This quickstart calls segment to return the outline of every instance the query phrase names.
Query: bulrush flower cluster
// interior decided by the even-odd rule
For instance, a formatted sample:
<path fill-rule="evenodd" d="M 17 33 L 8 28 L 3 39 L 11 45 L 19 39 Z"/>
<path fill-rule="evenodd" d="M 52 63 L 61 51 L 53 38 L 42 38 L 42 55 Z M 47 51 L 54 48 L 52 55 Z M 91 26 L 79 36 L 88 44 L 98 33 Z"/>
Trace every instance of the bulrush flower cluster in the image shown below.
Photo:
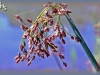
<path fill-rule="evenodd" d="M 59 38 L 62 42 L 64 44 L 67 42 L 64 40 L 64 36 L 65 38 L 66 36 L 67 31 L 65 30 L 63 25 L 62 25 L 60 20 L 60 16 L 63 16 L 67 14 L 67 13 L 71 13 L 71 11 L 66 9 L 67 6 L 66 3 L 53 3 L 49 2 L 49 3 L 44 4 L 44 9 L 39 15 L 35 21 L 34 23 L 30 18 L 27 19 L 27 23 L 28 22 L 32 24 L 32 26 L 28 28 L 26 24 L 23 21 L 19 15 L 15 15 L 15 18 L 24 24 L 20 25 L 21 27 L 24 32 L 20 46 L 20 51 L 19 51 L 17 56 L 15 57 L 16 63 L 26 60 L 27 62 L 28 67 L 34 59 L 35 61 L 36 55 L 42 58 L 49 57 L 50 55 L 50 50 L 51 50 L 56 53 L 57 53 L 61 60 L 63 64 L 63 65 L 67 67 L 67 65 L 64 61 L 63 59 L 65 59 L 64 55 L 59 51 L 57 45 L 54 44 L 54 40 L 57 38 Z M 28 40 L 28 44 L 26 44 L 26 40 Z M 27 50 L 26 45 L 28 45 L 28 49 Z M 71 36 L 72 39 L 75 39 L 73 38 L 75 37 Z M 77 39 L 76 37 L 77 41 L 80 41 Z"/>

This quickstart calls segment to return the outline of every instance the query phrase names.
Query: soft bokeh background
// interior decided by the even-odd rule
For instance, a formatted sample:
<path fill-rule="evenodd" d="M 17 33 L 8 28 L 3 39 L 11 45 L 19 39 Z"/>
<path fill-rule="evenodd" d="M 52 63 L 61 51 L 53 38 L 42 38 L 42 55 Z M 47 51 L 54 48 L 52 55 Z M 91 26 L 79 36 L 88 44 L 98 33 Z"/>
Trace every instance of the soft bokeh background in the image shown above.
<path fill-rule="evenodd" d="M 26 21 L 27 18 L 31 18 L 32 20 L 36 20 L 35 19 L 43 8 L 44 7 L 42 7 L 44 3 L 42 2 L 5 2 L 1 1 L 7 6 L 7 11 L 2 11 L 4 10 L 0 9 L 0 72 L 11 71 L 29 71 L 27 72 L 42 71 L 46 72 L 53 71 L 57 71 L 59 72 L 60 70 L 53 55 L 48 58 L 42 59 L 38 57 L 37 57 L 35 61 L 34 60 L 30 66 L 26 66 L 26 62 L 19 63 L 17 64 L 15 63 L 14 58 L 17 54 L 18 52 L 21 39 L 23 32 L 20 27 L 18 22 L 14 17 L 15 14 L 19 14 L 24 21 L 28 24 Z M 79 30 L 87 44 L 90 49 L 96 58 L 99 63 L 100 61 L 100 41 L 99 37 L 97 37 L 94 30 L 94 26 L 98 24 L 100 20 L 100 3 L 94 3 L 90 2 L 86 3 L 87 2 L 82 3 L 68 2 L 68 9 L 71 9 L 72 13 L 70 14 L 73 20 L 77 26 Z M 83 71 L 93 71 L 91 64 L 90 65 L 89 60 L 83 49 L 80 44 L 70 39 L 69 35 L 67 38 L 66 36 L 66 42 L 68 42 L 64 45 L 60 44 L 58 44 L 59 40 L 58 39 L 56 43 L 61 47 L 60 49 L 64 48 L 63 49 L 63 54 L 64 54 L 66 58 L 65 61 L 67 62 L 68 66 L 67 68 L 63 66 L 61 62 L 57 56 L 63 70 L 71 72 L 71 71 L 76 72 Z M 63 22 L 66 28 L 70 33 L 74 34 L 68 23 L 65 18 L 62 18 L 62 22 Z"/>

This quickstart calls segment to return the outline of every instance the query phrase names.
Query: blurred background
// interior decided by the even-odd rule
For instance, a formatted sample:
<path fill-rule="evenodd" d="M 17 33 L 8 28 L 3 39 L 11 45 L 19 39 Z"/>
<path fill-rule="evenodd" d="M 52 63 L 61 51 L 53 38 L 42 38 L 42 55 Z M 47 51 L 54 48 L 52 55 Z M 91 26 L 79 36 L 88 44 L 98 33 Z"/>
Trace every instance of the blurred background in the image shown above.
<path fill-rule="evenodd" d="M 29 66 L 26 65 L 26 62 L 23 62 L 16 64 L 14 58 L 17 54 L 19 50 L 19 47 L 21 39 L 23 32 L 20 27 L 19 23 L 14 17 L 15 14 L 19 14 L 26 24 L 28 25 L 28 23 L 26 21 L 27 18 L 31 18 L 34 21 L 38 15 L 42 10 L 44 8 L 43 5 L 45 3 L 49 1 L 39 2 L 34 1 L 30 2 L 18 1 L 12 1 L 14 2 L 2 0 L 1 2 L 5 4 L 7 7 L 7 11 L 2 11 L 4 10 L 0 9 L 0 72 L 18 71 L 18 72 L 22 71 L 33 72 L 40 72 L 38 71 L 49 72 L 53 71 L 61 72 L 61 70 L 71 72 L 85 72 L 94 71 L 94 70 L 88 58 L 80 44 L 75 41 L 71 40 L 69 36 L 68 36 L 65 38 L 67 43 L 65 45 L 61 44 L 59 40 L 56 40 L 56 44 L 60 47 L 59 48 L 65 56 L 65 63 L 66 61 L 68 66 L 67 68 L 63 66 L 63 65 L 59 58 L 56 55 L 56 59 L 55 59 L 54 55 L 52 55 L 48 58 L 42 59 L 38 57 L 36 57 L 36 60 L 32 62 L 33 63 Z M 73 20 L 78 28 L 80 32 L 87 44 L 90 49 L 98 62 L 99 64 L 100 62 L 100 4 L 98 1 L 97 3 L 91 2 L 71 2 L 63 1 L 67 3 L 68 7 L 72 12 L 70 15 Z M 65 18 L 62 18 L 62 21 L 68 31 L 69 32 L 74 35 L 74 34 L 69 24 Z M 56 60 L 57 59 L 60 64 L 60 68 Z M 60 2 L 62 1 L 57 1 Z M 56 2 L 55 0 L 54 2 Z M 29 25 L 30 27 L 30 24 Z"/>

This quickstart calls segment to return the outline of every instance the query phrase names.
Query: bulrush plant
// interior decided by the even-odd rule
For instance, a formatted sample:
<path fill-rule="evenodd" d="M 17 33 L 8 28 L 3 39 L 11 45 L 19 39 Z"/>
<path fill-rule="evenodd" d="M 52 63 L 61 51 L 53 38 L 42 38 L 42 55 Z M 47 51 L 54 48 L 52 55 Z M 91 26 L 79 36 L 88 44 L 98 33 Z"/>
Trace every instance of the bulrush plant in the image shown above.
<path fill-rule="evenodd" d="M 27 65 L 29 66 L 34 59 L 35 61 L 36 55 L 44 59 L 45 57 L 49 57 L 50 55 L 50 50 L 51 50 L 57 54 L 58 54 L 58 55 L 62 62 L 65 67 L 67 67 L 67 63 L 65 62 L 64 61 L 65 57 L 64 56 L 61 52 L 61 51 L 58 50 L 58 47 L 54 42 L 55 39 L 58 38 L 62 41 L 63 44 L 66 44 L 66 42 L 64 38 L 68 35 L 66 34 L 70 35 L 70 36 L 72 40 L 76 40 L 76 42 L 80 42 L 83 47 L 84 48 L 86 53 L 90 59 L 97 71 L 98 70 L 100 69 L 100 68 L 90 51 L 85 42 L 81 36 L 78 30 L 74 24 L 72 20 L 69 15 L 70 12 L 71 14 L 71 10 L 66 9 L 67 5 L 66 3 L 53 3 L 49 2 L 45 4 L 44 5 L 45 8 L 42 11 L 38 16 L 34 22 L 29 18 L 28 17 L 27 22 L 32 24 L 32 26 L 28 28 L 26 24 L 25 23 L 19 15 L 15 15 L 15 18 L 23 24 L 20 25 L 22 29 L 24 32 L 24 34 L 22 36 L 22 40 L 20 45 L 20 49 L 17 56 L 14 58 L 16 61 L 16 63 L 18 63 L 25 60 L 27 61 Z M 60 18 L 61 16 L 65 16 L 68 21 L 70 24 L 76 35 L 76 36 L 71 35 L 64 27 L 64 26 L 61 21 Z M 28 41 L 28 48 L 29 48 L 27 51 L 26 47 L 27 43 L 26 45 L 26 38 Z"/>

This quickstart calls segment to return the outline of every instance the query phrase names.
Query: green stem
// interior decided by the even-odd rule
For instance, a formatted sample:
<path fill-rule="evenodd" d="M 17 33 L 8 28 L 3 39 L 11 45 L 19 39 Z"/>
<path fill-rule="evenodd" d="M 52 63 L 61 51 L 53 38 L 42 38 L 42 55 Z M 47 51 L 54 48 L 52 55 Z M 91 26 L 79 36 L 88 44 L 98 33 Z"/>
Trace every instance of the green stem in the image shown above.
<path fill-rule="evenodd" d="M 69 14 L 67 14 L 65 15 L 69 23 L 77 37 L 80 39 L 80 43 L 84 49 L 91 62 L 94 67 L 96 71 L 100 71 L 100 67 L 96 60 L 92 54 L 90 50 L 85 42 L 77 28 L 74 23 Z"/>

